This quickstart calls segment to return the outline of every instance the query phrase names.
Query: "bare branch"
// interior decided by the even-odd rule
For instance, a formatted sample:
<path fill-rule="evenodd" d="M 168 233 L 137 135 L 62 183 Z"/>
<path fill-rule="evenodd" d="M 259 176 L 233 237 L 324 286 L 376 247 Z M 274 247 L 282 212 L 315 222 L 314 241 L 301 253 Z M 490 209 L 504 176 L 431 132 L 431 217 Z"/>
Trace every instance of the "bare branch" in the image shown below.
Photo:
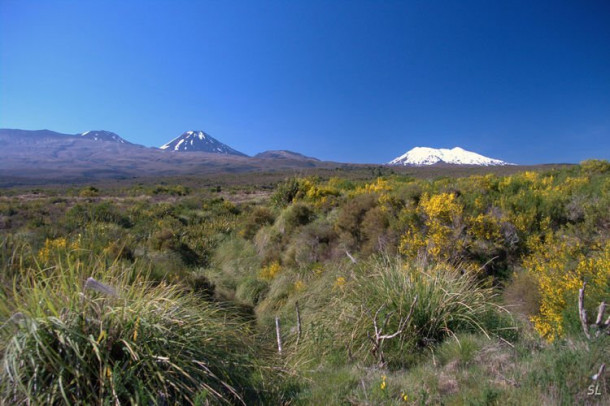
<path fill-rule="evenodd" d="M 598 312 L 595 324 L 599 327 L 601 326 L 602 321 L 606 308 L 606 302 L 604 301 L 602 301 L 599 306 L 598 308 Z"/>
<path fill-rule="evenodd" d="M 282 352 L 282 343 L 280 327 L 280 321 L 278 316 L 275 317 L 276 332 L 278 349 L 278 352 L 281 356 Z"/>
<path fill-rule="evenodd" d="M 409 322 L 413 314 L 416 303 L 417 303 L 418 297 L 416 296 L 413 301 L 406 317 L 400 317 L 399 323 L 396 332 L 389 334 L 383 334 L 383 332 L 386 328 L 391 318 L 395 314 L 394 310 L 386 314 L 381 328 L 379 328 L 378 321 L 379 315 L 385 307 L 385 304 L 380 306 L 373 316 L 370 309 L 363 305 L 362 308 L 368 315 L 372 321 L 374 330 L 374 336 L 371 336 L 367 331 L 367 337 L 372 343 L 372 347 L 371 351 L 374 356 L 377 357 L 380 365 L 384 366 L 386 362 L 385 361 L 383 350 L 382 350 L 385 340 L 391 339 L 396 337 L 403 333 Z"/>
<path fill-rule="evenodd" d="M 406 318 L 401 318 L 397 331 L 395 333 L 388 335 L 380 336 L 380 339 L 384 340 L 386 339 L 390 339 L 395 337 L 403 332 L 407 325 L 407 324 L 411 318 L 416 303 L 418 299 L 418 297 L 416 296 L 410 308 L 409 313 Z"/>
<path fill-rule="evenodd" d="M 588 321 L 585 308 L 584 307 L 584 299 L 586 284 L 586 282 L 583 282 L 583 287 L 579 291 L 578 303 L 580 320 L 582 327 L 587 339 L 592 340 L 588 330 Z M 597 328 L 596 337 L 597 337 L 605 330 L 606 334 L 610 334 L 610 329 L 608 329 L 610 322 L 610 318 L 609 316 L 603 324 L 602 322 L 606 308 L 606 302 L 602 301 L 598 307 L 598 310 L 595 324 Z M 593 381 L 598 381 L 605 371 L 606 366 L 603 362 L 599 368 L 597 373 L 591 377 Z"/>
<path fill-rule="evenodd" d="M 579 310 L 579 314 L 582 328 L 585 335 L 588 339 L 591 339 L 588 329 L 587 315 L 584 306 L 584 295 L 586 286 L 586 282 L 583 282 L 583 287 L 579 291 L 578 304 Z"/>
<path fill-rule="evenodd" d="M 346 254 L 353 264 L 357 264 L 357 260 L 346 250 L 345 251 Z"/>
<path fill-rule="evenodd" d="M 385 317 L 384 324 L 383 322 L 382 330 L 384 330 L 386 328 L 389 321 L 391 317 L 391 316 L 396 312 L 392 311 L 388 313 L 387 313 Z"/>
<path fill-rule="evenodd" d="M 597 374 L 593 375 L 592 379 L 595 381 L 597 381 L 601 376 L 604 373 L 605 369 L 605 363 L 602 363 L 600 366 L 600 367 Z"/>
<path fill-rule="evenodd" d="M 404 330 L 399 328 L 395 333 L 388 335 L 383 335 L 379 336 L 379 339 L 383 342 L 384 340 L 393 338 L 397 336 L 403 332 L 403 331 Z"/>
<path fill-rule="evenodd" d="M 414 311 L 416 303 L 417 303 L 418 299 L 418 295 L 416 295 L 413 302 L 412 303 L 409 312 L 407 316 L 407 320 L 410 320 Z"/>

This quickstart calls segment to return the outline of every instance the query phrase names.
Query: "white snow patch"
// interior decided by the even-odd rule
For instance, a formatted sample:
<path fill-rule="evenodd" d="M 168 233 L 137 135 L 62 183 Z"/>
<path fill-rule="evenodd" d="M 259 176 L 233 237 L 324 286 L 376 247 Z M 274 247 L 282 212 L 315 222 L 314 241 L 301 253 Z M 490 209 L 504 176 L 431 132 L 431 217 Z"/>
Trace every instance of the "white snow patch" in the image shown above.
<path fill-rule="evenodd" d="M 180 145 L 186 140 L 183 139 L 179 141 L 174 148 L 174 150 L 177 150 L 175 151 L 179 150 Z"/>
<path fill-rule="evenodd" d="M 464 165 L 493 166 L 497 165 L 512 165 L 512 164 L 499 160 L 486 157 L 479 154 L 456 147 L 452 149 L 448 149 L 444 148 L 438 149 L 423 147 L 416 147 L 389 162 L 390 165 L 406 165 L 421 166 L 432 165 L 438 163 L 442 163 Z"/>

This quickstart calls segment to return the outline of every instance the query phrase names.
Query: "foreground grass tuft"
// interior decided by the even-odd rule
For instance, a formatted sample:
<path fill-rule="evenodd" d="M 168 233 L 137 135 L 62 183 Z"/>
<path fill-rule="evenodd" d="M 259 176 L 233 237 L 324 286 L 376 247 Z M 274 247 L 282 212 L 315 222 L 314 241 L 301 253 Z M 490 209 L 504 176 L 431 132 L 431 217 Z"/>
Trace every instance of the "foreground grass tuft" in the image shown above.
<path fill-rule="evenodd" d="M 84 268 L 77 263 L 43 270 L 29 270 L 11 290 L 2 292 L 1 316 L 5 323 L 1 330 L 2 369 L 0 373 L 1 403 L 68 404 L 241 404 L 257 402 L 262 395 L 254 389 L 251 381 L 255 368 L 250 356 L 251 350 L 246 328 L 210 304 L 199 300 L 178 287 L 162 283 L 151 286 L 142 276 L 126 270 L 111 269 L 88 280 Z"/>

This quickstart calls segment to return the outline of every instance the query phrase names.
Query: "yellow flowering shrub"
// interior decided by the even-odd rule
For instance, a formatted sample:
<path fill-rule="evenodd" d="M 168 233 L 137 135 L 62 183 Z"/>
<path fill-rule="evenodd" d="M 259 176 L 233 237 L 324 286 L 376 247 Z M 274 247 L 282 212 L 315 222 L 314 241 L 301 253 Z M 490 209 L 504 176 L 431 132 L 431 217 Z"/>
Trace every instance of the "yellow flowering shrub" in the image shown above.
<path fill-rule="evenodd" d="M 59 258 L 60 255 L 64 255 L 67 253 L 78 250 L 80 247 L 80 234 L 77 239 L 69 243 L 65 237 L 61 237 L 54 239 L 46 239 L 43 247 L 39 250 L 38 255 L 38 259 L 43 263 L 48 263 L 53 260 Z"/>
<path fill-rule="evenodd" d="M 393 190 L 392 189 L 388 181 L 380 177 L 375 180 L 375 182 L 369 183 L 358 189 L 358 193 L 378 193 L 385 192 Z"/>
<path fill-rule="evenodd" d="M 564 334 L 564 313 L 568 305 L 573 305 L 584 280 L 588 283 L 588 303 L 595 306 L 610 290 L 610 242 L 588 245 L 575 238 L 555 234 L 549 231 L 544 236 L 544 240 L 540 237 L 530 239 L 529 244 L 532 253 L 525 258 L 523 265 L 538 282 L 541 299 L 539 313 L 531 318 L 538 333 L 551 342 Z"/>
<path fill-rule="evenodd" d="M 336 189 L 329 186 L 312 184 L 307 190 L 305 194 L 306 199 L 315 203 L 317 202 L 324 203 L 326 202 L 329 196 L 339 196 L 340 192 Z"/>
<path fill-rule="evenodd" d="M 585 172 L 592 173 L 610 173 L 610 163 L 606 160 L 599 160 L 592 159 L 586 160 L 581 162 L 580 165 L 581 169 Z"/>
<path fill-rule="evenodd" d="M 262 268 L 259 273 L 259 277 L 264 280 L 271 280 L 273 279 L 280 273 L 281 269 L 281 265 L 276 261 L 275 261 L 270 264 L 269 265 Z"/>
<path fill-rule="evenodd" d="M 476 238 L 500 243 L 502 239 L 501 224 L 503 218 L 487 213 L 486 214 L 481 213 L 468 219 L 468 234 Z"/>
<path fill-rule="evenodd" d="M 307 201 L 318 207 L 324 205 L 329 201 L 329 197 L 333 197 L 340 196 L 341 194 L 340 190 L 336 187 L 337 181 L 332 179 L 325 183 L 321 183 L 316 177 L 310 177 L 306 178 L 294 179 L 295 185 L 294 197 L 291 202 L 302 200 Z"/>
<path fill-rule="evenodd" d="M 400 252 L 407 256 L 412 258 L 425 257 L 436 261 L 445 262 L 451 259 L 455 259 L 455 253 L 459 254 L 465 246 L 461 236 L 462 206 L 457 200 L 454 193 L 441 193 L 430 196 L 427 192 L 422 198 L 416 210 L 419 218 L 423 220 L 423 227 L 419 227 L 417 223 L 411 223 L 401 239 L 400 246 Z"/>

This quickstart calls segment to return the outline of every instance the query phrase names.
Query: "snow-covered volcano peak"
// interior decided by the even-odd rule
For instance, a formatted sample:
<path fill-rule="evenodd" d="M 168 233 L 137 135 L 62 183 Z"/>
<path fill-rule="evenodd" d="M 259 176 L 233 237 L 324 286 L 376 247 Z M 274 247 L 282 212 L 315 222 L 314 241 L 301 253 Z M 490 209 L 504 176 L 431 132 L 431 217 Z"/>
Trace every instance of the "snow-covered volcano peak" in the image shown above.
<path fill-rule="evenodd" d="M 492 159 L 470 151 L 465 150 L 459 147 L 455 147 L 451 149 L 442 148 L 438 149 L 425 147 L 415 147 L 399 157 L 389 162 L 390 165 L 421 166 L 440 164 L 468 165 L 487 166 L 495 166 L 510 165 L 512 164 L 496 159 Z"/>
<path fill-rule="evenodd" d="M 199 139 L 200 140 L 205 140 L 208 136 L 205 132 L 201 131 L 188 131 L 182 135 L 186 134 L 186 136 L 195 137 Z"/>
<path fill-rule="evenodd" d="M 175 151 L 195 151 L 233 155 L 246 156 L 246 155 L 222 143 L 203 131 L 197 130 L 193 130 L 185 132 L 178 137 L 160 147 L 159 149 Z"/>

